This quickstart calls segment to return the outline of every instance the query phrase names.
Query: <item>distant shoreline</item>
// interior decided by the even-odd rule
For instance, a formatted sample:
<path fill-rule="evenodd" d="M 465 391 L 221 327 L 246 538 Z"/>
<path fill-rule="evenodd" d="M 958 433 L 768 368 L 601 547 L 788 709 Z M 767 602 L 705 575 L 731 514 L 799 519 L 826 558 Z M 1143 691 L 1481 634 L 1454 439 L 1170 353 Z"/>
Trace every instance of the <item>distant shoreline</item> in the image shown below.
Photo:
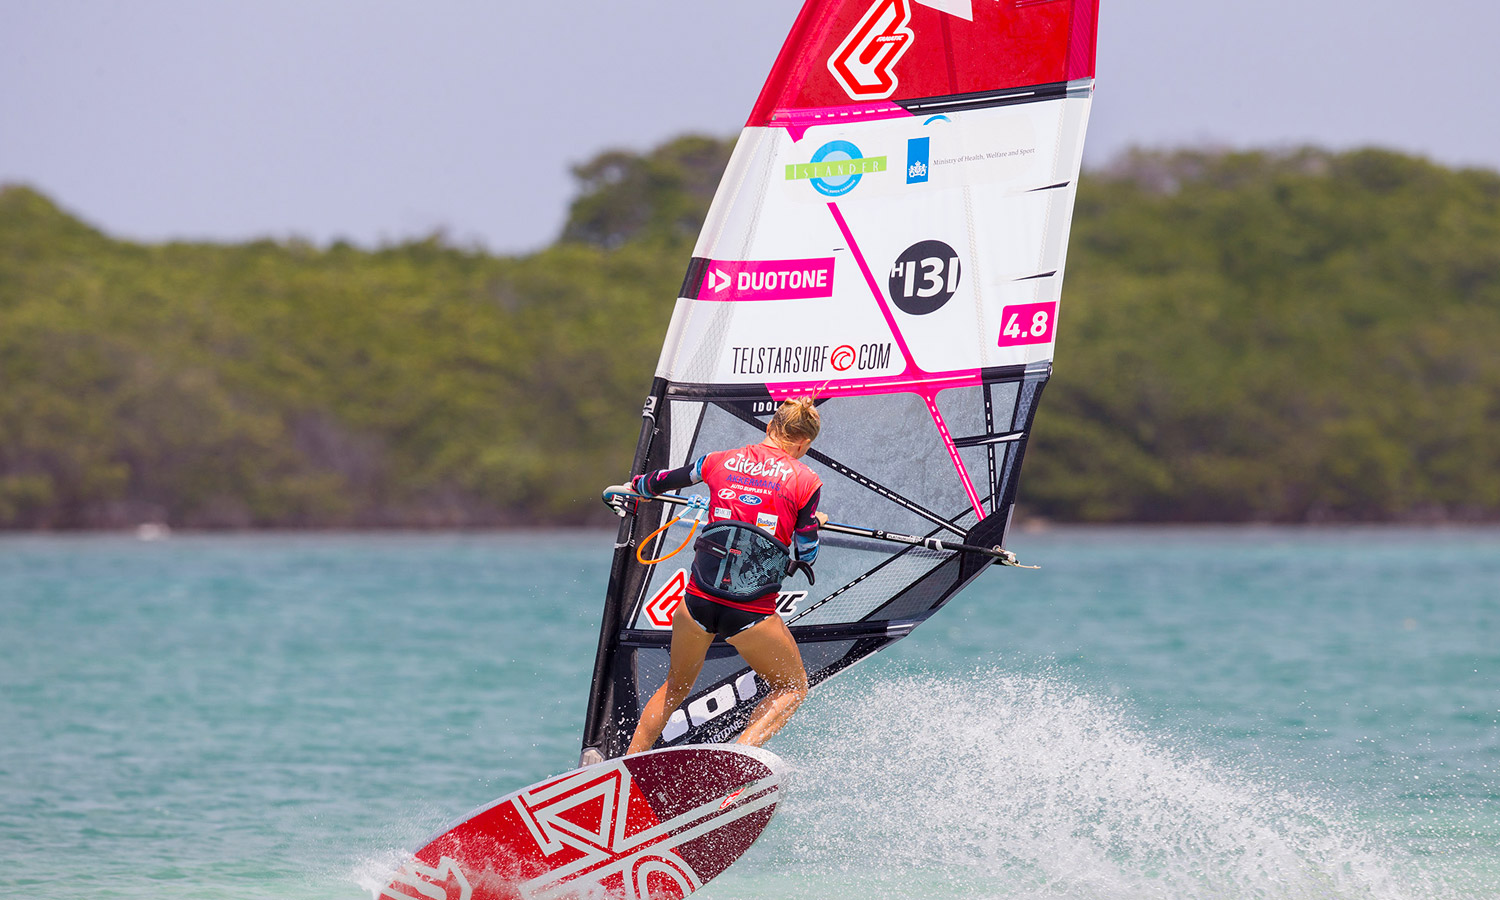
<path fill-rule="evenodd" d="M 123 528 L 36 529 L 0 529 L 0 539 L 35 537 L 121 537 L 147 542 L 167 541 L 175 538 L 309 536 L 381 537 L 386 536 L 464 536 L 546 534 L 615 534 L 615 528 L 607 524 L 561 524 L 452 526 L 306 527 L 275 526 L 240 528 L 173 528 L 160 532 Z M 1258 522 L 1050 522 L 1039 525 L 1020 523 L 1010 528 L 1009 537 L 1043 535 L 1055 532 L 1153 531 L 1162 533 L 1196 531 L 1221 533 L 1262 531 L 1271 532 L 1383 532 L 1406 531 L 1429 533 L 1445 531 L 1462 532 L 1500 532 L 1500 521 L 1435 521 L 1412 520 L 1383 522 L 1314 522 L 1292 523 Z"/>
<path fill-rule="evenodd" d="M 562 238 L 539 253 L 503 258 L 433 238 L 375 250 L 285 242 L 145 244 L 111 238 L 30 188 L 0 186 L 0 528 L 48 533 L 134 530 L 143 523 L 198 530 L 523 530 L 541 527 L 609 527 L 613 520 L 592 492 L 629 474 L 641 428 L 640 412 L 694 245 L 733 142 L 687 136 L 641 154 L 605 155 L 592 164 L 621 177 L 584 179 Z M 1023 506 L 1014 523 L 1203 523 L 1421 527 L 1500 523 L 1500 274 L 1493 235 L 1500 232 L 1500 172 L 1451 168 L 1378 148 L 1335 152 L 1308 147 L 1266 151 L 1138 150 L 1080 179 L 1058 316 L 1056 363 L 1024 442 L 1019 481 L 996 486 Z M 896 468 L 870 460 L 898 483 Z"/>

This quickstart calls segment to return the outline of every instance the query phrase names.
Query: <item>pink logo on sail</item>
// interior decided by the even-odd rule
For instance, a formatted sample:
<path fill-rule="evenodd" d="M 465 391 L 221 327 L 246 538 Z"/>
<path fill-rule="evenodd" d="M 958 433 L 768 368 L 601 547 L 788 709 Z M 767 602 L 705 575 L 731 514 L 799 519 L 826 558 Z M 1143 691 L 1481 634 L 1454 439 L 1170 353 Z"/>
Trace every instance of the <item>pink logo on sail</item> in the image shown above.
<path fill-rule="evenodd" d="M 908 26 L 911 16 L 910 0 L 876 0 L 827 62 L 827 68 L 852 100 L 875 100 L 889 98 L 895 91 L 899 83 L 894 68 L 911 44 L 914 34 Z"/>
<path fill-rule="evenodd" d="M 1057 301 L 1009 305 L 1003 308 L 1001 316 L 1002 326 L 997 345 L 1003 347 L 1050 343 L 1053 338 L 1057 308 Z"/>
<path fill-rule="evenodd" d="M 833 291 L 835 258 L 831 257 L 807 259 L 775 260 L 709 261 L 698 296 L 698 300 L 741 301 L 831 298 Z"/>
<path fill-rule="evenodd" d="M 669 581 L 653 595 L 644 608 L 651 625 L 656 628 L 671 628 L 674 612 L 684 595 L 687 579 L 687 573 L 685 569 L 679 569 Z"/>

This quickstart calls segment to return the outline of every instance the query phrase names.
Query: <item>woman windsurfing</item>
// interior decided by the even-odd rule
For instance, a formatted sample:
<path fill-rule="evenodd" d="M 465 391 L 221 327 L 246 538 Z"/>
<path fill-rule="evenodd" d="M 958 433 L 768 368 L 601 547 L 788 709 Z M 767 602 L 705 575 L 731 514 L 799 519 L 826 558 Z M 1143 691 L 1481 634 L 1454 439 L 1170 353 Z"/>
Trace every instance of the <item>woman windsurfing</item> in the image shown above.
<path fill-rule="evenodd" d="M 637 493 L 650 496 L 706 481 L 710 492 L 711 519 L 694 546 L 695 555 L 684 596 L 673 613 L 668 677 L 644 707 L 627 753 L 648 751 L 659 738 L 672 712 L 688 697 L 715 636 L 723 637 L 770 687 L 772 692 L 758 704 L 737 742 L 759 747 L 784 725 L 808 692 L 807 675 L 794 638 L 775 610 L 782 580 L 800 568 L 812 583 L 812 565 L 818 552 L 818 527 L 828 518 L 817 510 L 822 484 L 818 476 L 800 460 L 820 431 L 820 418 L 811 397 L 798 397 L 781 403 L 767 427 L 765 441 L 736 449 L 709 453 L 687 466 L 640 475 L 630 483 Z"/>

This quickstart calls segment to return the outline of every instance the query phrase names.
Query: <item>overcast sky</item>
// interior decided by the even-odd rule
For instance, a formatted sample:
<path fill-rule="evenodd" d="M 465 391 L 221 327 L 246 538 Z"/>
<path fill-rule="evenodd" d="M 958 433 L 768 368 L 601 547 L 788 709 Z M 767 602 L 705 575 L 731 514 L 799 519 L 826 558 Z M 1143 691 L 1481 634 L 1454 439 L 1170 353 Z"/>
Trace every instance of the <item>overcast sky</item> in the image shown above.
<path fill-rule="evenodd" d="M 0 182 L 27 182 L 114 235 L 137 239 L 344 238 L 369 247 L 445 229 L 452 239 L 506 253 L 536 249 L 557 236 L 574 186 L 568 167 L 612 146 L 641 150 L 688 130 L 730 137 L 742 124 L 802 0 L 652 0 L 644 3 L 544 0 L 0 0 Z M 1500 168 L 1500 105 L 1493 93 L 1500 76 L 1500 5 L 1490 0 L 1257 0 L 1102 0 L 1097 87 L 1085 160 L 1097 166 L 1130 145 L 1387 146 L 1454 164 Z"/>

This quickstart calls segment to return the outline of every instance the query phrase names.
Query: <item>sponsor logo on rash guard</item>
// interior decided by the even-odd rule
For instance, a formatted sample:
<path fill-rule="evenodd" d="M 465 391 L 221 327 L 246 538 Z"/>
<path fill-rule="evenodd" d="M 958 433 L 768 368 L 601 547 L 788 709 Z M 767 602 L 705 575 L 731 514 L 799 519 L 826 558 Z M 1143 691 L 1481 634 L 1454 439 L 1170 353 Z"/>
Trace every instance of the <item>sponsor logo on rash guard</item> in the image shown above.
<path fill-rule="evenodd" d="M 717 493 L 717 498 L 724 500 L 730 500 L 734 498 L 737 492 L 733 489 L 729 488 L 722 488 Z"/>
<path fill-rule="evenodd" d="M 761 498 L 752 494 L 740 494 L 737 499 L 741 503 L 748 506 L 758 506 L 763 502 Z"/>
<path fill-rule="evenodd" d="M 794 472 L 792 468 L 779 460 L 757 461 L 747 459 L 741 454 L 737 454 L 723 463 L 725 470 L 746 475 L 766 476 L 777 480 L 784 481 L 791 477 Z M 741 494 L 740 501 L 745 502 L 745 495 Z M 758 497 L 755 502 L 760 502 Z"/>
<path fill-rule="evenodd" d="M 754 476 L 735 473 L 725 477 L 730 484 L 741 484 L 752 490 L 759 489 L 774 491 L 779 486 L 779 482 L 774 479 L 759 478 Z M 731 489 L 724 489 L 729 491 L 730 496 L 723 499 L 731 499 L 736 492 Z"/>

